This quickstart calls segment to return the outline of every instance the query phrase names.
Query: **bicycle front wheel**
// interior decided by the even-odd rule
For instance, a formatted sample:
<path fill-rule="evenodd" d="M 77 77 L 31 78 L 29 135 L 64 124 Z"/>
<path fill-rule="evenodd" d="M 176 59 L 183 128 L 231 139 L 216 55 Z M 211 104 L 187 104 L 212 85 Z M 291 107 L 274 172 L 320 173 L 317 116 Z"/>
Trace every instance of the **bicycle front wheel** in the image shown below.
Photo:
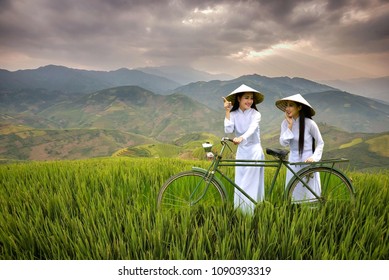
<path fill-rule="evenodd" d="M 223 188 L 214 180 L 209 181 L 205 179 L 205 174 L 197 171 L 184 171 L 186 172 L 179 173 L 169 178 L 161 188 L 158 195 L 158 209 L 189 209 L 194 206 L 221 206 L 226 200 L 226 195 Z"/>
<path fill-rule="evenodd" d="M 354 188 L 348 178 L 339 171 L 329 167 L 322 166 L 320 167 L 315 167 L 302 171 L 298 174 L 302 181 L 295 176 L 290 183 L 287 192 L 288 200 L 294 203 L 313 203 L 344 202 L 353 202 L 355 198 Z M 306 186 L 301 182 L 305 182 Z"/>

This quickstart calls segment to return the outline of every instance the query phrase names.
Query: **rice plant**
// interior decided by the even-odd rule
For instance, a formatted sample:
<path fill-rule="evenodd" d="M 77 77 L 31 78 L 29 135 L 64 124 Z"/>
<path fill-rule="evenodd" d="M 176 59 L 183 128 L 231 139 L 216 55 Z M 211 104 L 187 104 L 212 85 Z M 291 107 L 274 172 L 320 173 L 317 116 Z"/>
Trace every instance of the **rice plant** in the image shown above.
<path fill-rule="evenodd" d="M 388 226 L 389 204 L 389 171 L 376 174 L 349 172 L 358 194 L 355 204 L 329 205 L 314 209 L 301 205 L 288 205 L 281 200 L 284 183 L 284 177 L 279 181 L 273 196 L 256 208 L 253 215 L 246 215 L 234 209 L 232 203 L 223 206 L 207 205 L 186 211 L 165 213 L 156 210 L 156 200 L 159 189 L 170 176 L 194 166 L 206 166 L 208 162 L 173 159 L 121 158 L 103 158 L 74 161 L 34 162 L 0 165 L 0 259 L 54 259 L 58 260 L 79 259 L 101 260 L 112 259 L 154 260 L 167 259 L 191 260 L 226 259 L 276 259 L 289 260 L 312 259 L 389 259 Z M 265 182 L 272 177 L 272 170 L 266 170 Z M 229 201 L 233 197 L 229 188 Z"/>

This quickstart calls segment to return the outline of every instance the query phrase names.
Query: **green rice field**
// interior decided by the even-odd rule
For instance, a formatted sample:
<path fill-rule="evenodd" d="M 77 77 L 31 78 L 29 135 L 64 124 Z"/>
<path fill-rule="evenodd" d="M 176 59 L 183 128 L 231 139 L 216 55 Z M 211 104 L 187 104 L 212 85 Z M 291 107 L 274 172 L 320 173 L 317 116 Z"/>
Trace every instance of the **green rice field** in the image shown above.
<path fill-rule="evenodd" d="M 256 259 L 277 260 L 389 260 L 388 220 L 389 214 L 389 170 L 373 173 L 346 172 L 352 179 L 357 195 L 355 204 L 327 205 L 314 209 L 300 205 L 290 205 L 273 196 L 269 202 L 261 203 L 252 215 L 245 215 L 235 210 L 231 204 L 221 207 L 198 208 L 194 210 L 177 212 L 157 212 L 156 199 L 160 187 L 172 174 L 189 169 L 193 166 L 205 166 L 210 162 L 173 159 L 131 158 L 103 158 L 87 160 L 11 163 L 0 165 L 0 260 L 120 260 L 124 259 L 143 260 L 234 260 L 251 260 Z M 280 198 L 284 182 L 281 177 L 276 187 Z M 272 176 L 271 170 L 265 170 L 267 184 Z"/>

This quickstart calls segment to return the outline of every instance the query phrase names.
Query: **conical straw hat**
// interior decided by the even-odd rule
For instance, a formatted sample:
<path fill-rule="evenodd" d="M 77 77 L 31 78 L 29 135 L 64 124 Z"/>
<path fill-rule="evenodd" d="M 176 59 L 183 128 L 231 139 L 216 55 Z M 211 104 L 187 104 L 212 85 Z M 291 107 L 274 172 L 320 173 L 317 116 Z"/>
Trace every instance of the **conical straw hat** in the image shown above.
<path fill-rule="evenodd" d="M 287 101 L 291 101 L 299 103 L 305 105 L 310 109 L 311 115 L 312 116 L 316 115 L 315 114 L 315 111 L 309 103 L 303 98 L 301 94 L 297 94 L 277 100 L 275 104 L 280 110 L 285 111 L 287 103 Z"/>
<path fill-rule="evenodd" d="M 253 93 L 254 101 L 255 104 L 259 104 L 260 103 L 264 100 L 264 98 L 263 94 L 256 90 L 244 84 L 243 84 L 240 86 L 232 92 L 226 97 L 226 101 L 227 100 L 233 103 L 235 100 L 235 96 L 237 93 L 248 92 Z"/>

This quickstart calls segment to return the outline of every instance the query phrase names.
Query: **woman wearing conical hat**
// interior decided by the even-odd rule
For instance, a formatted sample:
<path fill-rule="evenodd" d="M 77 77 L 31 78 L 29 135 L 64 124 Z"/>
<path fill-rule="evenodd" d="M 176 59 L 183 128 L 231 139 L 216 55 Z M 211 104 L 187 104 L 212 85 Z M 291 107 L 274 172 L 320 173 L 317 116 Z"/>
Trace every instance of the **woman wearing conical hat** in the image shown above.
<path fill-rule="evenodd" d="M 225 133 L 235 133 L 236 137 L 232 140 L 238 146 L 236 154 L 236 159 L 249 160 L 263 160 L 264 156 L 260 139 L 260 131 L 259 124 L 261 119 L 261 115 L 257 110 L 256 105 L 262 102 L 264 97 L 261 93 L 254 89 L 243 84 L 231 93 L 224 99 L 225 117 L 224 121 Z M 262 201 L 264 198 L 264 172 L 263 167 L 249 167 L 237 166 L 235 169 L 235 182 L 248 194 L 257 201 Z M 252 213 L 255 205 L 238 191 L 235 188 L 234 199 L 234 206 L 241 209 L 245 212 Z"/>
<path fill-rule="evenodd" d="M 290 146 L 289 162 L 315 162 L 321 160 L 324 144 L 318 125 L 311 118 L 315 115 L 315 111 L 309 103 L 299 94 L 296 94 L 276 101 L 276 106 L 281 110 L 285 112 L 285 118 L 281 124 L 280 143 L 283 146 Z M 293 198 L 295 201 L 305 199 L 314 199 L 314 195 L 301 184 L 301 185 L 297 187 Z M 317 173 L 315 179 L 311 181 L 310 186 L 318 194 L 320 194 L 320 179 Z M 286 176 L 286 187 L 293 174 L 288 169 Z M 307 165 L 292 165 L 293 170 L 296 172 Z"/>

